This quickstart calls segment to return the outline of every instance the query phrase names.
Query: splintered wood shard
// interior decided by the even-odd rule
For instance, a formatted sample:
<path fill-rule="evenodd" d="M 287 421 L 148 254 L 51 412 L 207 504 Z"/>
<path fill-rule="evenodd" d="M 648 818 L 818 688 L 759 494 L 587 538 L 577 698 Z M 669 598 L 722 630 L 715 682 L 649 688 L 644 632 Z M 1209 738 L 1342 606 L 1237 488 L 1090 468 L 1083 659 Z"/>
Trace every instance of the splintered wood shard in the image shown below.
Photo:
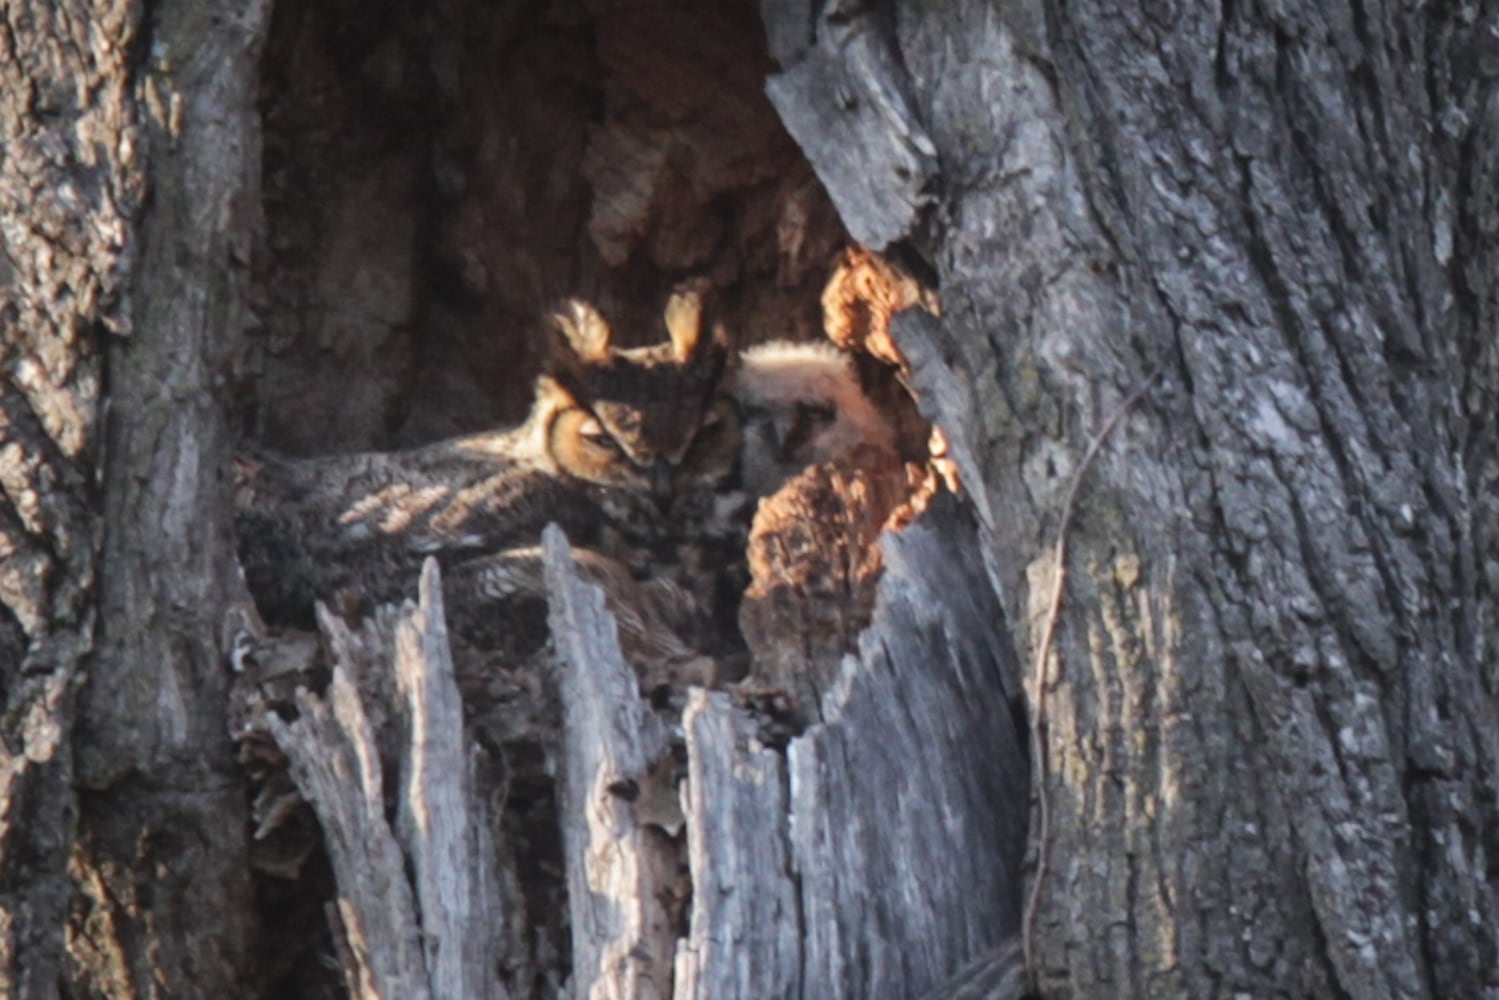
<path fill-rule="evenodd" d="M 269 712 L 263 722 L 289 761 L 293 780 L 318 815 L 338 887 L 338 912 L 344 933 L 351 995 L 366 1000 L 401 997 L 430 998 L 420 943 L 415 899 L 405 876 L 402 852 L 385 818 L 383 786 L 374 734 L 346 665 L 336 662 L 326 698 L 302 690 L 297 695 L 298 718 L 289 723 Z M 323 613 L 323 625 L 343 628 L 342 623 Z"/>
<path fill-rule="evenodd" d="M 560 667 L 559 687 L 563 706 L 563 762 L 560 797 L 573 942 L 574 996 L 594 999 L 668 996 L 676 939 L 675 920 L 666 902 L 678 893 L 677 852 L 666 832 L 638 817 L 635 805 L 668 749 L 666 729 L 639 694 L 637 676 L 621 654 L 614 618 L 606 609 L 602 591 L 579 578 L 565 534 L 553 524 L 543 532 L 550 623 Z"/>
<path fill-rule="evenodd" d="M 950 495 L 942 494 L 920 519 L 883 539 L 885 565 L 872 621 L 822 697 L 821 722 L 788 745 L 790 854 L 797 875 L 803 924 L 803 996 L 894 1000 L 934 986 L 973 957 L 1012 938 L 1017 931 L 1029 792 L 1022 737 L 1013 724 L 1010 706 L 1013 652 L 996 629 L 1001 614 L 979 558 L 974 520 Z"/>
<path fill-rule="evenodd" d="M 802 924 L 796 879 L 791 867 L 787 822 L 787 781 L 784 755 L 757 742 L 753 722 L 732 704 L 728 694 L 698 690 L 691 692 L 683 718 L 689 764 L 685 803 L 693 900 L 689 933 L 677 952 L 675 1000 L 711 1000 L 718 997 L 787 998 L 801 996 L 800 984 Z"/>
<path fill-rule="evenodd" d="M 333 657 L 332 680 L 324 697 L 303 689 L 297 693 L 298 718 L 290 722 L 267 710 L 260 721 L 288 759 L 293 780 L 318 815 L 338 886 L 337 921 L 342 932 L 341 950 L 351 995 L 360 998 L 470 997 L 497 1000 L 506 996 L 497 979 L 502 918 L 497 908 L 491 814 L 476 796 L 473 752 L 468 746 L 448 643 L 437 563 L 429 558 L 422 569 L 419 603 L 405 602 L 394 615 L 394 632 L 378 623 L 355 630 L 320 606 L 319 623 Z M 392 718 L 400 771 L 395 784 L 400 799 L 395 830 L 389 823 L 378 726 L 371 718 Z"/>
<path fill-rule="evenodd" d="M 489 817 L 478 805 L 474 761 L 463 723 L 462 707 L 447 637 L 439 569 L 436 560 L 428 557 L 421 572 L 418 606 L 405 605 L 395 636 L 395 674 L 402 697 L 409 755 L 404 758 L 398 833 L 412 863 L 422 918 L 423 942 L 434 997 L 496 998 L 501 995 L 495 980 L 494 930 L 501 921 L 493 909 L 497 898 Z"/>

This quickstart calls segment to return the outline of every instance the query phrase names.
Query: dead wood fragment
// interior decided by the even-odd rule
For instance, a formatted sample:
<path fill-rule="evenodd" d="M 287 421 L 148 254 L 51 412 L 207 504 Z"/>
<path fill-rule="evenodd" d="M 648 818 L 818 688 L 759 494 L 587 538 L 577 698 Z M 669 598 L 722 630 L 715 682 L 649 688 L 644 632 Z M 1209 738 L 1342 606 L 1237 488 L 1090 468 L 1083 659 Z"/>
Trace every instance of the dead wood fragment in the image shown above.
<path fill-rule="evenodd" d="M 374 733 L 346 668 L 338 665 L 325 699 L 304 690 L 297 698 L 298 718 L 290 723 L 269 713 L 263 723 L 288 758 L 295 782 L 319 816 L 339 889 L 338 909 L 352 974 L 348 984 L 351 995 L 360 998 L 412 997 L 418 1000 L 431 996 L 419 940 L 415 901 L 404 874 L 402 853 L 384 817 L 383 777 L 378 764 Z"/>
<path fill-rule="evenodd" d="M 575 997 L 667 996 L 685 887 L 679 848 L 665 829 L 644 820 L 637 811 L 638 800 L 658 800 L 663 790 L 647 786 L 661 780 L 660 762 L 669 753 L 667 728 L 638 693 L 638 676 L 621 654 L 615 623 L 605 607 L 602 590 L 580 579 L 564 534 L 554 524 L 542 533 L 550 598 L 549 618 L 560 667 L 559 686 L 564 709 L 560 808 L 564 837 L 573 941 Z"/>
<path fill-rule="evenodd" d="M 911 276 L 875 253 L 855 244 L 841 254 L 825 287 L 821 298 L 825 331 L 830 340 L 845 350 L 865 352 L 892 366 L 904 370 L 907 362 L 890 334 L 891 319 L 896 313 L 918 306 L 933 315 L 941 314 L 937 296 Z"/>
<path fill-rule="evenodd" d="M 797 997 L 801 966 L 800 903 L 788 848 L 786 768 L 784 755 L 763 745 L 749 716 L 733 706 L 727 694 L 696 689 L 690 694 L 683 720 L 689 764 L 684 805 L 692 882 L 694 889 L 690 928 L 677 950 L 674 996 L 678 1000 L 711 1000 L 718 997 L 775 998 Z"/>
<path fill-rule="evenodd" d="M 495 820 L 478 796 L 475 758 L 483 752 L 468 740 L 445 622 L 440 575 L 436 561 L 429 558 L 422 568 L 417 607 L 404 607 L 396 633 L 394 664 L 402 726 L 409 751 L 402 768 L 397 834 L 411 861 L 422 919 L 422 941 L 435 997 L 498 998 L 502 993 L 494 979 L 495 959 L 490 943 L 492 930 L 504 917 L 495 911 L 497 895 L 491 863 L 494 853 L 491 832 Z"/>
<path fill-rule="evenodd" d="M 935 146 L 909 100 L 910 81 L 892 37 L 872 10 L 847 10 L 831 4 L 818 15 L 815 44 L 799 52 L 797 59 L 766 82 L 766 91 L 786 127 L 804 151 L 833 200 L 849 233 L 861 243 L 879 250 L 909 235 L 935 200 L 932 188 L 939 171 Z"/>
<path fill-rule="evenodd" d="M 285 754 L 293 780 L 317 814 L 338 885 L 337 911 L 350 990 L 355 997 L 502 997 L 495 946 L 502 923 L 490 835 L 496 818 L 476 792 L 477 749 L 468 745 L 446 632 L 437 564 L 430 559 L 423 568 L 418 600 L 355 630 L 320 607 L 319 623 L 334 661 L 327 691 L 320 696 L 302 687 L 295 695 L 296 717 L 289 721 L 267 707 L 255 721 Z M 388 716 L 400 766 L 394 775 L 381 750 L 380 720 Z M 393 777 L 399 800 L 396 828 L 387 821 L 386 785 Z M 381 690 L 399 694 L 381 705 Z"/>
<path fill-rule="evenodd" d="M 1013 937 L 1018 927 L 1022 861 L 1028 809 L 1022 733 L 1010 708 L 1016 690 L 1006 682 L 1018 673 L 1012 646 L 997 627 L 999 607 L 986 581 L 973 518 L 945 493 L 913 525 L 882 538 L 885 567 L 871 624 L 858 638 L 857 653 L 843 657 L 834 683 L 822 696 L 822 722 L 787 746 L 790 847 L 802 911 L 802 997 L 896 999 L 932 988 L 978 954 Z"/>

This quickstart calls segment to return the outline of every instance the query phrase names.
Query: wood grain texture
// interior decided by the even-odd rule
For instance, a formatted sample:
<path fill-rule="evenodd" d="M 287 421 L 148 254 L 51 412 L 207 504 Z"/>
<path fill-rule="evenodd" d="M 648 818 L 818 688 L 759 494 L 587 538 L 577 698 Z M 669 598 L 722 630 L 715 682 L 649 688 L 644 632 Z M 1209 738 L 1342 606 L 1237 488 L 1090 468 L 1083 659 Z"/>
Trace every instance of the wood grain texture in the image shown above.
<path fill-rule="evenodd" d="M 884 540 L 886 567 L 872 624 L 859 638 L 858 654 L 844 659 L 838 683 L 823 696 L 823 722 L 788 746 L 793 866 L 799 874 L 804 930 L 803 996 L 902 998 L 933 987 L 978 953 L 1005 941 L 1018 927 L 1021 872 L 1029 799 L 1022 734 L 1017 728 L 1005 682 L 1012 650 L 999 629 L 999 607 L 985 586 L 971 519 L 948 497 L 936 503 L 924 518 Z"/>
<path fill-rule="evenodd" d="M 505 994 L 496 980 L 495 929 L 507 920 L 497 909 L 499 898 L 493 866 L 494 848 L 492 831 L 496 818 L 484 805 L 486 796 L 477 783 L 475 758 L 481 751 L 470 744 L 449 646 L 437 560 L 427 559 L 422 568 L 417 607 L 405 615 L 396 630 L 394 664 L 401 723 L 409 753 L 403 757 L 397 830 L 412 859 L 417 902 L 422 920 L 422 943 L 434 996 L 497 1000 Z"/>
<path fill-rule="evenodd" d="M 816 43 L 792 57 L 793 46 L 778 41 L 784 69 L 767 81 L 766 91 L 790 134 L 798 141 L 833 201 L 851 237 L 878 251 L 910 234 L 932 203 L 931 185 L 937 173 L 936 149 L 909 99 L 909 84 L 884 20 L 870 10 L 841 9 L 860 5 L 829 5 L 816 22 Z M 796 22 L 805 12 L 790 3 L 765 11 L 775 19 L 770 36 L 796 38 L 803 29 Z"/>
<path fill-rule="evenodd" d="M 785 1000 L 804 995 L 801 988 L 804 925 L 797 877 L 791 862 L 788 822 L 787 778 L 784 755 L 760 742 L 757 725 L 723 693 L 692 691 L 682 718 L 689 764 L 683 799 L 693 893 L 690 927 L 677 948 L 673 997 L 677 1000 L 709 1000 L 716 997 Z"/>
<path fill-rule="evenodd" d="M 668 751 L 668 734 L 660 718 L 639 695 L 636 674 L 621 654 L 613 620 L 605 609 L 602 591 L 578 578 L 564 534 L 554 526 L 542 534 L 550 599 L 549 620 L 560 668 L 559 686 L 564 711 L 559 805 L 565 845 L 573 948 L 574 997 L 594 999 L 668 996 L 680 906 L 686 888 L 677 849 L 668 831 L 641 808 L 647 802 L 676 797 L 673 786 L 661 787 L 660 766 Z"/>
<path fill-rule="evenodd" d="M 687 765 L 678 815 L 674 781 L 662 786 L 669 739 L 660 719 L 640 698 L 634 674 L 622 663 L 601 596 L 578 582 L 559 533 L 549 528 L 546 539 L 554 637 L 558 644 L 566 740 L 564 809 L 580 995 L 644 995 L 670 981 L 676 997 L 904 997 L 932 988 L 986 948 L 1001 946 L 1017 929 L 1027 802 L 1024 750 L 1013 717 L 1013 653 L 993 627 L 999 616 L 974 545 L 975 524 L 949 496 L 935 502 L 926 516 L 884 541 L 887 564 L 871 623 L 849 657 L 813 644 L 799 667 L 813 672 L 831 655 L 837 673 L 821 696 L 822 719 L 780 751 L 765 741 L 758 722 L 726 694 L 690 693 L 683 719 Z M 685 936 L 678 940 L 666 901 L 680 898 L 680 852 L 666 835 L 684 823 L 692 892 Z"/>
<path fill-rule="evenodd" d="M 776 103 L 858 238 L 900 249 L 941 287 L 944 315 L 892 323 L 927 412 L 946 429 L 972 511 L 942 505 L 890 543 L 870 625 L 855 649 L 778 665 L 776 678 L 806 683 L 822 718 L 779 750 L 745 709 L 704 695 L 681 748 L 619 656 L 602 603 L 554 551 L 554 631 L 568 650 L 567 856 L 582 990 L 600 995 L 895 996 L 1010 988 L 1026 784 L 1017 663 L 1041 644 L 1062 504 L 1088 445 L 1150 370 L 1163 377 L 1109 438 L 1078 497 L 1056 642 L 1042 666 L 1056 684 L 1039 788 L 1055 815 L 1042 894 L 1038 981 L 1044 995 L 1466 997 L 1499 992 L 1499 794 L 1493 597 L 1499 578 L 1495 429 L 1499 3 L 1440 4 L 886 3 L 768 1 Z M 0 779 L 0 955 L 19 992 L 235 996 L 245 970 L 244 808 L 218 725 L 224 686 L 213 625 L 234 583 L 220 399 L 248 313 L 243 269 L 257 212 L 254 62 L 267 5 L 20 3 L 0 14 L 0 284 L 0 661 L 6 697 Z M 698 4 L 584 5 L 551 22 L 525 4 L 395 15 L 290 4 L 268 117 L 292 109 L 312 135 L 284 125 L 271 224 L 276 299 L 263 332 L 270 373 L 256 427 L 307 450 L 327 431 L 346 444 L 449 433 L 520 399 L 486 388 L 526 383 L 531 355 L 484 350 L 542 296 L 594 281 L 616 298 L 697 265 L 747 284 L 737 314 L 807 331 L 808 281 L 830 240 L 805 173 L 715 130 L 770 135 L 698 84 L 721 58 L 741 85 L 756 72 Z M 430 961 L 409 900 L 372 956 L 373 920 L 345 908 L 354 978 L 417 992 L 402 969 Z M 800 931 L 745 940 L 759 967 L 735 966 L 721 943 L 741 899 L 752 913 L 797 912 Z M 286 175 L 287 149 L 327 151 L 348 139 L 332 80 L 363 102 L 378 142 L 347 145 L 351 178 L 311 154 Z M 328 709 L 329 732 L 372 731 L 364 749 L 332 758 L 367 775 L 390 737 L 367 704 Z M 361 390 L 288 406 L 354 358 Z M 57 939 L 69 858 L 76 886 L 67 960 Z M 451 860 L 467 836 L 456 822 L 426 848 Z M 388 822 L 369 801 L 349 810 L 350 829 Z M 386 841 L 361 855 L 405 878 Z M 69 704 L 86 664 L 89 686 L 79 727 Z M 679 816 L 677 753 L 686 755 L 688 815 Z M 695 158 L 724 167 L 712 183 L 686 176 Z M 738 889 L 716 900 L 687 871 Z M 672 58 L 651 61 L 652 17 Z M 593 211 L 585 172 L 611 202 Z"/>
<path fill-rule="evenodd" d="M 923 996 L 921 1000 L 1019 1000 L 1030 995 L 1027 991 L 1026 971 L 1023 952 L 1018 943 L 1012 940 L 983 954 L 939 986 Z"/>
<path fill-rule="evenodd" d="M 506 926 L 515 916 L 502 913 L 494 840 L 497 818 L 477 780 L 479 750 L 469 744 L 448 643 L 437 563 L 429 559 L 422 569 L 418 599 L 355 630 L 325 611 L 319 621 L 334 660 L 327 695 L 298 691 L 294 720 L 265 710 L 254 724 L 268 731 L 286 755 L 293 778 L 318 815 L 339 888 L 338 914 L 350 994 L 357 997 L 449 997 L 499 998 L 507 995 L 498 978 Z M 395 825 L 386 818 L 395 803 Z"/>
<path fill-rule="evenodd" d="M 287 757 L 296 785 L 317 812 L 339 889 L 338 917 L 348 959 L 345 972 L 350 995 L 365 1000 L 390 996 L 430 997 L 414 891 L 404 873 L 406 860 L 386 818 L 385 775 L 382 770 L 374 731 L 347 665 L 337 665 L 325 700 L 304 691 L 297 698 L 298 719 L 289 723 L 269 714 L 263 723 Z"/>

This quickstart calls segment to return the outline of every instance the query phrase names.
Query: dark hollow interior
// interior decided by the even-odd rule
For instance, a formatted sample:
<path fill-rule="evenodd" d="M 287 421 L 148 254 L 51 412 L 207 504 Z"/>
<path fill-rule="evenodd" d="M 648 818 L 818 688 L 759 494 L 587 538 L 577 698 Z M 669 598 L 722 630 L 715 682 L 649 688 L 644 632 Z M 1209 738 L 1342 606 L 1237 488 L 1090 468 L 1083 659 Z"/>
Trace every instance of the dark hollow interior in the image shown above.
<path fill-rule="evenodd" d="M 722 313 L 741 346 L 769 339 L 817 337 L 820 329 L 819 292 L 845 236 L 826 195 L 762 92 L 769 62 L 756 4 L 745 0 L 540 2 L 322 0 L 276 6 L 262 77 L 264 241 L 257 256 L 256 313 L 240 407 L 246 438 L 292 455 L 396 447 L 521 421 L 539 365 L 537 323 L 548 305 L 567 295 L 591 299 L 611 322 L 621 346 L 661 338 L 660 311 L 674 283 L 706 275 L 717 290 Z"/>

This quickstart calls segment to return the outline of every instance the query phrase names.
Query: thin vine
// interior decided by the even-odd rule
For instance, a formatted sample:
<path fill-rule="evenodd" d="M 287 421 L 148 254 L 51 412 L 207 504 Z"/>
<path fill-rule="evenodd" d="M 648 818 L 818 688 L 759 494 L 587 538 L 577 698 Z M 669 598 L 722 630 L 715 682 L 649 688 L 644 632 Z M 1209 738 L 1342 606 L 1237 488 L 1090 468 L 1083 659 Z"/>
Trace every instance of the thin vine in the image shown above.
<path fill-rule="evenodd" d="M 1160 373 L 1156 370 L 1144 378 L 1121 404 L 1091 441 L 1071 481 L 1056 532 L 1054 551 L 1053 586 L 1041 640 L 1037 647 L 1032 670 L 1035 695 L 1030 730 L 1037 802 L 1037 866 L 1022 917 L 1022 941 L 1025 965 L 1033 988 L 1037 986 L 1039 977 L 1034 954 L 1034 933 L 1041 886 L 1046 874 L 1049 831 L 1049 813 L 1044 785 L 1046 744 L 1042 734 L 1045 723 L 1046 696 L 1050 680 L 1047 676 L 1047 664 L 1059 620 L 1065 585 L 1067 535 L 1081 482 L 1103 444 L 1127 412 L 1143 397 Z"/>

